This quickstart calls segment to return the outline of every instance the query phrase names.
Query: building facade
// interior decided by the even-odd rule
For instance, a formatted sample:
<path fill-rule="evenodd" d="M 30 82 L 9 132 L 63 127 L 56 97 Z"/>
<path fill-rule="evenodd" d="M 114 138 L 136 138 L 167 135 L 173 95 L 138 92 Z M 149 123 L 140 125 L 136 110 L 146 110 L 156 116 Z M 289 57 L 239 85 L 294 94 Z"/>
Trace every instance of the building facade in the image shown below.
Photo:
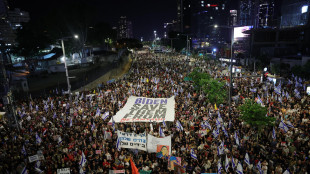
<path fill-rule="evenodd" d="M 280 27 L 282 28 L 286 28 L 300 26 L 307 25 L 307 24 L 309 20 L 309 9 L 310 1 L 308 0 L 283 0 L 281 11 L 281 23 Z"/>
<path fill-rule="evenodd" d="M 132 22 L 128 20 L 126 16 L 121 16 L 118 22 L 117 39 L 129 38 L 133 38 L 132 23 Z"/>

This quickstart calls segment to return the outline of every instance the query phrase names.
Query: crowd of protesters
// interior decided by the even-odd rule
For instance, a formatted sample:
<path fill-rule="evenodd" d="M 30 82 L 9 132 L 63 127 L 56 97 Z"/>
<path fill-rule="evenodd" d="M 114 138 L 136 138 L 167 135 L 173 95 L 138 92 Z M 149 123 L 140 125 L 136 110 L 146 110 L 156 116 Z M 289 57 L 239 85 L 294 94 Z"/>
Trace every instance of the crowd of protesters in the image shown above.
<path fill-rule="evenodd" d="M 0 152 L 0 173 L 15 173 L 19 172 L 38 173 L 42 172 L 49 174 L 56 173 L 57 169 L 70 168 L 71 173 L 78 173 L 82 170 L 87 173 L 109 173 L 109 170 L 123 170 L 131 174 L 130 158 L 140 171 L 155 173 L 165 173 L 174 172 L 167 169 L 168 161 L 156 157 L 156 154 L 132 149 L 116 149 L 117 135 L 108 122 L 125 104 L 130 95 L 154 98 L 158 98 L 175 96 L 175 121 L 179 120 L 185 130 L 176 129 L 175 123 L 166 123 L 167 127 L 163 127 L 162 123 L 116 123 L 116 129 L 121 131 L 152 134 L 159 137 L 158 129 L 160 125 L 164 130 L 165 135 L 172 135 L 172 155 L 182 159 L 181 166 L 186 173 L 217 173 L 219 162 L 222 166 L 221 173 L 235 173 L 237 167 L 233 168 L 232 163 L 236 164 L 240 162 L 244 173 L 270 173 L 281 174 L 286 171 L 298 174 L 309 173 L 310 169 L 309 157 L 310 153 L 309 129 L 310 99 L 304 89 L 304 80 L 294 76 L 282 83 L 263 82 L 259 79 L 248 77 L 234 79 L 233 98 L 231 111 L 229 115 L 227 103 L 218 104 L 218 108 L 206 101 L 206 96 L 201 92 L 195 92 L 192 82 L 183 80 L 187 75 L 197 67 L 221 81 L 231 80 L 225 71 L 228 67 L 214 61 L 195 60 L 190 62 L 186 62 L 184 56 L 173 56 L 149 54 L 143 54 L 136 57 L 128 74 L 120 79 L 92 90 L 80 92 L 73 95 L 70 103 L 68 95 L 54 95 L 47 98 L 30 98 L 26 101 L 18 101 L 16 106 L 19 128 L 10 128 L 4 117 L 1 121 L 0 126 L 1 139 Z M 258 130 L 239 119 L 240 113 L 238 107 L 247 99 L 255 100 L 259 96 L 268 111 L 267 117 L 276 117 L 275 127 L 265 127 L 258 138 Z M 30 162 L 28 157 L 41 153 L 45 158 L 38 161 Z M 287 132 L 278 126 L 281 120 L 289 126 Z M 81 168 L 80 164 L 83 152 L 88 162 Z M 221 126 L 218 137 L 211 132 L 218 128 L 217 120 Z M 224 144 L 224 154 L 219 154 L 218 149 L 221 144 Z M 205 120 L 210 124 L 211 130 L 201 125 Z M 225 165 L 226 157 L 231 164 L 226 172 Z M 109 118 L 103 120 L 101 115 L 107 112 L 109 113 Z M 281 94 L 275 93 L 275 88 L 281 85 Z M 192 158 L 191 149 L 193 149 L 198 159 Z M 249 158 L 249 165 L 244 161 L 247 153 Z M 236 131 L 239 138 L 238 145 L 234 135 Z M 153 124 L 154 130 L 150 130 L 150 124 Z M 300 96 L 295 95 L 297 89 Z M 98 115 L 98 107 L 101 114 Z M 228 137 L 223 130 L 227 131 Z"/>

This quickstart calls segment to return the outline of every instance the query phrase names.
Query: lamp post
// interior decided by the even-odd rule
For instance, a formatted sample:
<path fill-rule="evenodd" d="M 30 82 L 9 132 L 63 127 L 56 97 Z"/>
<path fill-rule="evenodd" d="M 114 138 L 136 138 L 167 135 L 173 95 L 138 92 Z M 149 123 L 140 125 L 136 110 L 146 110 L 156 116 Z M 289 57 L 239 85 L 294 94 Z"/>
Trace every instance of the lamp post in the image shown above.
<path fill-rule="evenodd" d="M 234 26 L 222 26 L 214 25 L 214 28 L 218 28 L 219 27 L 223 28 L 227 28 L 231 29 L 231 52 L 230 67 L 230 78 L 229 93 L 229 114 L 230 116 L 231 106 L 232 90 L 232 74 L 233 58 L 233 51 L 234 35 Z"/>
<path fill-rule="evenodd" d="M 68 72 L 67 64 L 66 60 L 65 51 L 64 43 L 64 39 L 68 38 L 72 38 L 72 35 L 71 37 L 67 37 L 60 39 L 61 41 L 62 48 L 64 60 L 65 69 L 67 82 L 68 90 L 70 105 L 71 103 L 71 87 L 69 77 L 70 79 Z M 78 35 L 74 35 L 74 38 L 77 39 L 78 39 Z"/>

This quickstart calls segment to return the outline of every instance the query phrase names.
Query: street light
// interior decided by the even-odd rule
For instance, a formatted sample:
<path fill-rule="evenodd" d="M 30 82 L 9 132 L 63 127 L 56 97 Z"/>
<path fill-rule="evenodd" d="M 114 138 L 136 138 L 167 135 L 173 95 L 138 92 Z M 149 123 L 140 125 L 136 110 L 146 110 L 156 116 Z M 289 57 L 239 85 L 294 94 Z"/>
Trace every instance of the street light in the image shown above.
<path fill-rule="evenodd" d="M 64 43 L 64 39 L 75 37 L 73 38 L 78 39 L 78 35 L 74 35 L 74 36 L 65 37 L 60 39 L 61 41 L 62 48 L 64 60 L 66 75 L 67 83 L 68 87 L 69 99 L 71 105 L 71 87 L 69 77 L 70 79 L 68 72 L 67 64 L 66 59 L 65 52 Z"/>
<path fill-rule="evenodd" d="M 234 36 L 234 26 L 222 26 L 214 25 L 214 28 L 218 28 L 219 27 L 223 28 L 227 28 L 231 29 L 231 52 L 230 67 L 230 79 L 229 94 L 229 114 L 230 116 L 231 106 L 232 90 L 232 70 L 233 56 L 233 52 L 232 48 L 233 50 Z"/>

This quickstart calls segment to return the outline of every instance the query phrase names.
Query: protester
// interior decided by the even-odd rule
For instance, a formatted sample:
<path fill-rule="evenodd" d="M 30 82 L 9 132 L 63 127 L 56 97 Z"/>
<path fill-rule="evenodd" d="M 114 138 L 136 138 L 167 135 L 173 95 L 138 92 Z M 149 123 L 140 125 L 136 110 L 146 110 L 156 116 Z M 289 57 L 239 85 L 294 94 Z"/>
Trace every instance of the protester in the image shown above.
<path fill-rule="evenodd" d="M 167 123 L 163 133 L 167 136 L 172 134 L 172 154 L 182 159 L 180 167 L 188 173 L 218 173 L 218 167 L 222 165 L 222 172 L 233 173 L 240 168 L 235 166 L 240 162 L 244 173 L 282 173 L 287 170 L 293 173 L 305 173 L 310 171 L 309 157 L 310 153 L 309 128 L 309 121 L 310 99 L 304 88 L 304 80 L 294 76 L 288 79 L 290 83 L 273 84 L 272 82 L 261 83 L 259 79 L 251 78 L 235 78 L 231 114 L 228 113 L 228 107 L 227 103 L 218 104 L 218 110 L 212 105 L 206 102 L 206 97 L 203 93 L 196 93 L 191 82 L 183 80 L 194 68 L 198 67 L 203 71 L 224 82 L 228 82 L 229 76 L 225 71 L 226 67 L 214 61 L 205 61 L 196 59 L 189 64 L 185 62 L 184 56 L 179 55 L 175 56 L 165 55 L 143 54 L 136 57 L 129 73 L 120 79 L 108 84 L 102 84 L 100 88 L 81 92 L 73 97 L 71 103 L 67 95 L 54 95 L 47 98 L 34 98 L 27 100 L 17 101 L 16 108 L 20 130 L 10 128 L 7 120 L 3 119 L 0 124 L 1 133 L 0 158 L 0 173 L 10 173 L 26 171 L 33 173 L 40 171 L 49 174 L 55 173 L 58 169 L 69 168 L 72 173 L 77 173 L 82 170 L 88 173 L 107 173 L 111 170 L 124 170 L 129 173 L 131 172 L 130 158 L 132 159 L 137 168 L 145 172 L 160 173 L 169 172 L 167 160 L 159 158 L 153 153 L 129 149 L 116 150 L 117 135 L 112 125 L 107 122 L 126 104 L 129 95 L 153 98 L 168 98 L 175 95 L 175 122 Z M 242 105 L 245 99 L 254 99 L 260 96 L 262 103 L 268 110 L 268 117 L 275 117 L 277 120 L 274 128 L 268 127 L 262 131 L 258 140 L 258 130 L 251 127 L 239 119 L 240 113 L 238 106 Z M 164 127 L 161 123 L 118 123 L 115 128 L 125 132 L 146 133 L 159 137 L 159 126 Z M 39 164 L 35 161 L 30 163 L 29 157 L 38 154 L 41 150 L 44 157 Z M 177 120 L 183 126 L 183 131 L 175 127 Z M 229 162 L 229 168 L 225 168 L 226 155 Z M 211 125 L 204 127 L 203 120 L 207 121 Z M 279 128 L 281 121 L 288 127 Z M 107 113 L 109 114 L 104 120 L 101 116 Z M 280 88 L 280 94 L 276 94 L 278 87 Z M 220 128 L 218 133 L 215 131 Z"/>

